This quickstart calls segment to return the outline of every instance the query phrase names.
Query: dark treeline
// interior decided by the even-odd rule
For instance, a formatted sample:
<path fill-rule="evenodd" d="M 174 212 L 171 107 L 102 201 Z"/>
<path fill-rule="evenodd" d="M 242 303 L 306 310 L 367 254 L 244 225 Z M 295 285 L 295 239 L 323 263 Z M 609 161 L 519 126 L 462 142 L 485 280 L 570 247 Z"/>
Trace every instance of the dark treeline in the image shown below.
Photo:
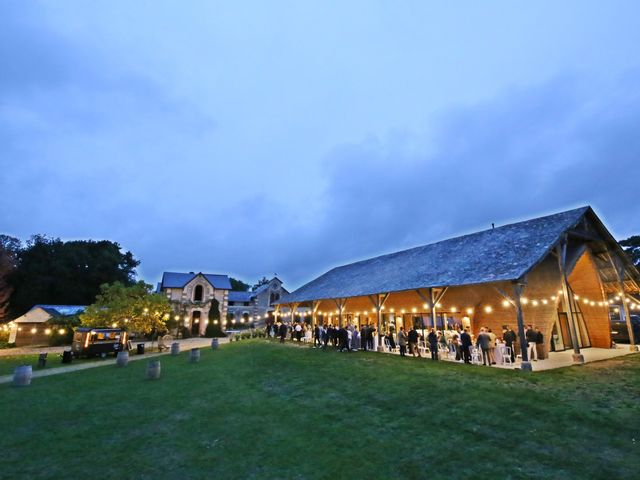
<path fill-rule="evenodd" d="M 0 234 L 0 322 L 7 321 L 23 314 L 36 304 L 62 304 L 85 305 L 93 303 L 102 284 L 118 281 L 126 285 L 133 285 L 136 275 L 135 269 L 139 264 L 130 251 L 122 252 L 119 243 L 104 240 L 100 241 L 88 240 L 66 241 L 41 235 L 33 235 L 25 244 L 16 238 Z"/>

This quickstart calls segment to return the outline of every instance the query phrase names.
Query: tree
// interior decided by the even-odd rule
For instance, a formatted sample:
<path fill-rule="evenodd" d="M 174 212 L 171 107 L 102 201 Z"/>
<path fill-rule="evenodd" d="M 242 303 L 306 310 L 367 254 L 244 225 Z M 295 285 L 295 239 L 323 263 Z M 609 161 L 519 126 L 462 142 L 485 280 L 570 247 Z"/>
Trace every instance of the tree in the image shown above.
<path fill-rule="evenodd" d="M 213 297 L 209 311 L 208 318 L 209 322 L 206 329 L 205 334 L 206 337 L 222 337 L 226 336 L 222 330 L 221 325 L 220 318 L 219 301 Z"/>
<path fill-rule="evenodd" d="M 252 291 L 254 291 L 261 286 L 269 283 L 269 279 L 268 279 L 264 276 L 252 287 Z"/>
<path fill-rule="evenodd" d="M 232 289 L 232 290 L 237 291 L 248 291 L 250 287 L 250 285 L 240 280 L 230 277 L 230 281 Z"/>
<path fill-rule="evenodd" d="M 102 285 L 95 302 L 87 308 L 80 318 L 83 326 L 94 327 L 105 327 L 116 326 L 125 330 L 148 334 L 154 331 L 166 331 L 166 320 L 170 318 L 171 309 L 168 299 L 163 295 L 152 293 L 152 286 L 140 281 L 130 287 L 120 282 Z"/>
<path fill-rule="evenodd" d="M 42 235 L 34 235 L 27 243 L 26 247 L 18 251 L 17 264 L 14 272 L 10 277 L 10 283 L 14 290 L 10 298 L 10 313 L 15 317 L 23 314 L 36 304 L 66 304 L 87 305 L 93 303 L 100 290 L 100 286 L 106 283 L 120 282 L 124 285 L 133 285 L 135 280 L 135 269 L 140 263 L 134 258 L 131 252 L 122 252 L 119 244 L 111 241 L 74 241 L 64 242 L 60 239 L 47 237 Z"/>
<path fill-rule="evenodd" d="M 15 271 L 17 262 L 17 257 L 21 247 L 21 243 L 19 239 L 3 234 L 0 237 L 0 323 L 5 322 L 8 318 L 9 303 L 13 290 L 10 280 Z"/>
<path fill-rule="evenodd" d="M 619 242 L 632 261 L 636 267 L 640 268 L 640 235 L 636 235 L 628 238 Z"/>

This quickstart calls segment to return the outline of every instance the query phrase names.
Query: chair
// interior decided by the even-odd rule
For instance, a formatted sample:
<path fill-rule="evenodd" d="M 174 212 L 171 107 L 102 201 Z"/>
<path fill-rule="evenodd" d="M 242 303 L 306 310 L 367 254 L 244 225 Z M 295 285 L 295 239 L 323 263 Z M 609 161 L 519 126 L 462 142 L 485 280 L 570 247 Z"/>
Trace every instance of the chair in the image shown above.
<path fill-rule="evenodd" d="M 504 348 L 503 346 L 502 360 L 503 364 L 513 364 L 511 357 L 511 348 L 507 346 L 505 346 Z"/>
<path fill-rule="evenodd" d="M 388 353 L 392 353 L 396 351 L 396 349 L 395 347 L 391 347 L 391 344 L 388 338 L 386 336 L 384 339 L 384 346 L 386 350 Z"/>
<path fill-rule="evenodd" d="M 470 350 L 471 358 L 471 363 L 479 365 L 482 364 L 481 352 L 480 351 L 477 347 L 473 346 L 472 346 L 468 349 Z"/>
<path fill-rule="evenodd" d="M 418 344 L 418 348 L 419 352 L 423 352 L 425 356 L 429 354 L 430 354 L 430 349 L 425 342 L 426 341 L 419 341 Z"/>
<path fill-rule="evenodd" d="M 170 344 L 174 338 L 170 335 L 166 335 L 162 336 L 158 336 L 158 348 L 160 352 L 171 349 L 170 348 Z"/>

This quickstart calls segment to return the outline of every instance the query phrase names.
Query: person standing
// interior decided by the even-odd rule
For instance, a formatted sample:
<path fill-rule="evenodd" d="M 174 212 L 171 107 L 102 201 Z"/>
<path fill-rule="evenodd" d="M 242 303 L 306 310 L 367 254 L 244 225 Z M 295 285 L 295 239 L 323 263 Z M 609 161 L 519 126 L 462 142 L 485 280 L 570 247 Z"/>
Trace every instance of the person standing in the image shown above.
<path fill-rule="evenodd" d="M 415 357 L 421 357 L 420 353 L 418 349 L 418 343 L 419 335 L 414 326 L 408 333 L 409 352 Z"/>
<path fill-rule="evenodd" d="M 404 330 L 404 327 L 401 326 L 399 331 L 398 334 L 398 343 L 400 351 L 400 355 L 404 357 L 405 355 L 406 357 L 407 336 Z"/>
<path fill-rule="evenodd" d="M 486 331 L 490 338 L 489 355 L 489 359 L 492 365 L 496 365 L 495 354 L 496 344 L 497 338 L 495 334 L 494 334 L 490 328 Z"/>
<path fill-rule="evenodd" d="M 468 328 L 465 328 L 460 335 L 460 347 L 462 351 L 462 355 L 463 357 L 464 363 L 469 364 L 471 360 L 470 348 L 472 347 L 471 337 L 468 331 Z"/>
<path fill-rule="evenodd" d="M 326 324 L 324 324 L 321 330 L 321 336 L 323 345 L 323 349 L 326 350 L 329 339 L 329 337 L 328 328 Z"/>
<path fill-rule="evenodd" d="M 299 324 L 301 323 L 296 323 L 295 328 L 295 335 L 297 342 L 301 342 L 302 334 L 302 326 Z"/>
<path fill-rule="evenodd" d="M 462 354 L 461 350 L 459 337 L 457 333 L 453 333 L 451 340 L 451 344 L 455 352 L 455 360 L 458 361 L 462 360 Z"/>
<path fill-rule="evenodd" d="M 320 327 L 317 323 L 314 328 L 314 348 L 317 348 L 321 346 L 321 329 Z"/>
<path fill-rule="evenodd" d="M 544 347 L 544 338 L 542 333 L 537 327 L 533 327 L 536 332 L 536 344 L 537 358 L 541 359 L 542 360 L 546 358 L 546 353 Z"/>
<path fill-rule="evenodd" d="M 367 351 L 367 343 L 368 343 L 367 339 L 367 335 L 368 329 L 366 324 L 362 324 L 364 325 L 361 328 L 360 335 L 360 339 L 362 346 L 363 351 Z"/>
<path fill-rule="evenodd" d="M 482 351 L 483 361 L 483 365 L 491 366 L 491 363 L 489 355 L 489 351 L 491 339 L 484 327 L 480 329 L 480 332 L 476 340 L 476 346 Z"/>
<path fill-rule="evenodd" d="M 284 344 L 287 332 L 287 328 L 286 324 L 282 323 L 281 323 L 279 328 L 280 342 Z"/>
<path fill-rule="evenodd" d="M 537 353 L 536 346 L 537 334 L 535 330 L 533 329 L 531 325 L 528 325 L 525 331 L 525 336 L 527 344 L 528 357 L 529 361 L 537 361 Z"/>
<path fill-rule="evenodd" d="M 508 325 L 503 334 L 503 339 L 505 343 L 506 347 L 510 349 L 511 362 L 514 363 L 515 361 L 515 348 L 514 344 L 517 337 L 515 332 Z"/>
<path fill-rule="evenodd" d="M 438 336 L 434 329 L 432 328 L 429 333 L 427 337 L 431 354 L 431 359 L 437 361 L 438 359 Z"/>
<path fill-rule="evenodd" d="M 367 346 L 369 350 L 374 350 L 374 337 L 375 329 L 372 324 L 369 324 L 368 328 L 367 329 Z"/>

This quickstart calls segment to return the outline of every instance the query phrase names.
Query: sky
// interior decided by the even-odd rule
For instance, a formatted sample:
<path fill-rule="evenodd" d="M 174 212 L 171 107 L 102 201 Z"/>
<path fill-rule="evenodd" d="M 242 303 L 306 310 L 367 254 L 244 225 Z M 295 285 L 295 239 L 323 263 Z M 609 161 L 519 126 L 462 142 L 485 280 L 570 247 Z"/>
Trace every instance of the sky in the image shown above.
<path fill-rule="evenodd" d="M 350 1 L 190 2 L 164 1 L 0 1 L 0 231 L 25 240 L 37 233 L 65 239 L 114 240 L 140 260 L 138 276 L 153 284 L 165 270 L 223 273 L 251 282 L 277 274 L 291 290 L 335 266 L 503 224 L 590 204 L 619 240 L 640 232 L 638 177 L 640 173 L 640 1 Z"/>

